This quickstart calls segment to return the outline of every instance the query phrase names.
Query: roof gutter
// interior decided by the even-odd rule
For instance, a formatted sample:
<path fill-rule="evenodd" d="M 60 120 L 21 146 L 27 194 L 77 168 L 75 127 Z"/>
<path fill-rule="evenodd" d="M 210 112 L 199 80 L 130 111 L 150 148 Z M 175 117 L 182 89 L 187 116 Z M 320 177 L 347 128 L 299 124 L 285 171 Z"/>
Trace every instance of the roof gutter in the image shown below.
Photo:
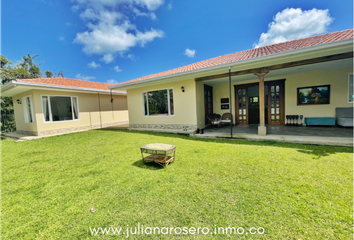
<path fill-rule="evenodd" d="M 268 55 L 249 59 L 227 63 L 222 64 L 209 67 L 202 68 L 188 71 L 184 72 L 157 77 L 144 80 L 137 81 L 119 84 L 114 85 L 107 88 L 114 89 L 118 89 L 122 87 L 132 86 L 137 84 L 146 83 L 167 78 L 176 77 L 195 73 L 199 73 L 205 71 L 211 70 L 228 67 L 260 61 L 269 60 L 280 57 L 284 57 L 296 54 L 304 53 L 312 51 L 321 50 L 334 47 L 338 47 L 346 45 L 353 44 L 353 38 L 329 43 L 327 43 L 313 46 L 294 50 L 283 52 Z"/>
<path fill-rule="evenodd" d="M 16 85 L 17 81 L 15 80 L 11 80 L 10 82 L 6 82 L 2 87 L 1 85 L 1 92 L 9 90 L 15 87 L 16 87 Z"/>
<path fill-rule="evenodd" d="M 91 92 L 95 92 L 95 93 L 99 92 L 111 94 L 111 90 L 94 89 L 90 88 L 85 88 L 75 87 L 63 86 L 50 84 L 46 84 L 27 82 L 23 81 L 11 80 L 11 81 L 4 84 L 1 88 L 1 92 L 7 91 L 17 86 L 17 85 L 28 86 L 38 87 L 63 89 L 64 90 L 74 90 Z M 113 94 L 118 95 L 125 95 L 128 93 L 120 91 L 115 91 L 117 92 L 113 92 Z"/>

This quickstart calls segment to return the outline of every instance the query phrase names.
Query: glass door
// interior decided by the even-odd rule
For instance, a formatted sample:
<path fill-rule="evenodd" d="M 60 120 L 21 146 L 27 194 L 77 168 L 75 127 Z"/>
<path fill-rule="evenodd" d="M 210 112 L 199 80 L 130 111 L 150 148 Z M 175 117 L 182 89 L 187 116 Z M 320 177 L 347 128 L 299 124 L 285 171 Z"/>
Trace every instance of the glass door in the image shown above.
<path fill-rule="evenodd" d="M 268 125 L 284 125 L 285 118 L 284 103 L 284 82 L 269 82 L 268 84 L 267 82 L 268 88 Z"/>
<path fill-rule="evenodd" d="M 239 125 L 248 125 L 249 121 L 248 116 L 248 87 L 244 86 L 242 88 L 242 86 L 236 88 L 236 123 Z"/>

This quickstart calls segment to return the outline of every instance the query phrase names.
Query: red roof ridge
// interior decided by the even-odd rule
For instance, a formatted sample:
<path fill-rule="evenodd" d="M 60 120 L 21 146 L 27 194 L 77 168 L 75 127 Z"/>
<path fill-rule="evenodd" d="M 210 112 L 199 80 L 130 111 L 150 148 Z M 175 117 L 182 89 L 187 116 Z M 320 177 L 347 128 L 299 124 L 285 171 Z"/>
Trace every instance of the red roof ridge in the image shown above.
<path fill-rule="evenodd" d="M 44 80 L 49 79 L 47 80 L 52 79 L 64 79 L 68 80 L 81 81 L 91 83 L 95 83 L 109 85 L 111 86 L 115 84 L 113 84 L 105 83 L 93 81 L 78 79 L 63 77 L 46 77 L 42 78 L 34 78 L 18 79 L 13 79 L 17 81 L 30 80 Z"/>
<path fill-rule="evenodd" d="M 299 41 L 306 39 L 312 39 L 318 37 L 323 37 L 329 35 L 335 34 L 337 33 L 349 31 L 354 29 L 347 29 L 345 30 L 341 30 L 339 31 L 326 33 L 312 36 L 308 37 L 299 38 L 297 39 L 291 40 L 284 42 L 276 43 L 263 46 L 262 46 L 258 48 L 269 47 L 276 45 L 280 45 L 281 44 L 294 42 Z"/>
<path fill-rule="evenodd" d="M 33 78 L 19 79 L 15 79 L 15 81 L 33 83 L 45 84 L 58 86 L 73 87 L 77 88 L 96 89 L 110 91 L 111 89 L 107 88 L 114 85 L 114 84 L 105 83 L 92 81 L 77 79 L 58 77 L 54 77 L 50 78 L 44 77 L 46 78 Z M 120 92 L 127 92 L 125 91 L 121 91 L 120 89 Z M 115 91 L 117 90 L 112 90 Z"/>
<path fill-rule="evenodd" d="M 137 78 L 113 85 L 117 86 L 128 83 L 140 81 L 157 77 L 161 77 L 166 76 L 177 73 L 186 72 L 197 69 L 220 65 L 222 64 L 235 62 L 278 53 L 299 49 L 342 40 L 353 38 L 353 29 L 344 30 L 307 37 L 301 38 L 279 43 L 272 44 L 256 48 L 244 50 L 237 52 L 222 55 L 214 57 L 204 60 L 179 67 L 160 72 Z M 322 41 L 313 42 L 316 38 Z"/>

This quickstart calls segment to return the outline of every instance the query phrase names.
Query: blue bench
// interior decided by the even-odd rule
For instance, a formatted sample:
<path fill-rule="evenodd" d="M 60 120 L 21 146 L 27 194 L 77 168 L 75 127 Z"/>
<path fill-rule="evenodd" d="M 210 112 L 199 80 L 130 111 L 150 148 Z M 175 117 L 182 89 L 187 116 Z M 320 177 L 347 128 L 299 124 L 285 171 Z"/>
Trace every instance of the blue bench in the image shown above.
<path fill-rule="evenodd" d="M 335 126 L 335 118 L 329 117 L 306 117 L 305 120 L 305 124 L 308 126 Z"/>

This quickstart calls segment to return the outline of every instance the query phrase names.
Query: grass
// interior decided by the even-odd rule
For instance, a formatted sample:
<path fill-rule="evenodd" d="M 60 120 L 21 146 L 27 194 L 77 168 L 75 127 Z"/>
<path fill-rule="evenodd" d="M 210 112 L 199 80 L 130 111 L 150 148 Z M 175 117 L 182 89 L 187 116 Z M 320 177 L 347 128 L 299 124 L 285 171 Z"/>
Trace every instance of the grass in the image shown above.
<path fill-rule="evenodd" d="M 285 143 L 213 139 L 199 139 L 171 134 L 102 130 L 89 131 L 23 142 L 16 142 L 10 139 L 2 140 L 1 163 L 1 239 L 124 239 L 124 235 L 91 235 L 89 227 L 117 227 L 136 226 L 140 223 L 147 227 L 208 227 L 213 231 L 215 227 L 243 227 L 248 231 L 250 227 L 263 227 L 266 232 L 262 235 L 238 234 L 237 239 L 351 239 L 353 235 L 353 149 L 345 147 L 314 146 Z M 167 143 L 177 145 L 176 161 L 165 169 L 153 164 L 146 165 L 142 163 L 139 147 L 152 142 Z M 235 235 L 226 234 L 214 235 L 164 235 L 132 235 L 130 239 L 164 238 L 169 239 L 234 239 Z M 91 207 L 95 207 L 95 214 L 90 211 Z"/>

